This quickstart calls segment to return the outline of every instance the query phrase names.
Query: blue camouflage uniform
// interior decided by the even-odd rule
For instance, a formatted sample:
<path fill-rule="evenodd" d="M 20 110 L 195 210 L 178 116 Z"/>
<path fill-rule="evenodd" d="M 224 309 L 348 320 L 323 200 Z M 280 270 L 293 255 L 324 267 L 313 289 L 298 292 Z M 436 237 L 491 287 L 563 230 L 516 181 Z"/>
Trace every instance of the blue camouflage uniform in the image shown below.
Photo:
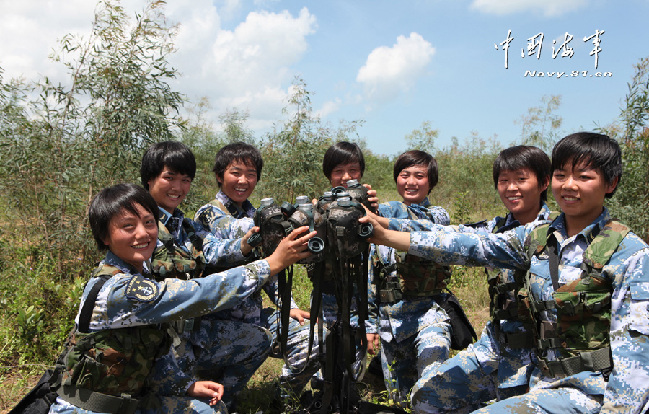
<path fill-rule="evenodd" d="M 498 327 L 493 320 L 488 321 L 478 341 L 474 343 L 440 365 L 431 366 L 424 370 L 413 390 L 412 399 L 413 406 L 418 412 L 437 413 L 459 413 L 472 411 L 489 401 L 496 399 L 503 399 L 526 392 L 533 367 L 534 351 L 528 347 L 512 347 L 505 338 L 525 331 L 522 322 L 511 320 L 498 320 Z M 498 216 L 489 221 L 484 221 L 468 226 L 458 225 L 457 231 L 468 233 L 492 233 L 506 231 L 521 225 L 510 213 L 503 217 Z M 432 227 L 427 221 L 403 222 L 395 220 L 391 224 L 398 227 L 402 231 L 415 231 L 428 230 Z M 550 210 L 544 203 L 534 222 L 541 223 L 549 222 Z M 502 283 L 514 283 L 514 269 L 499 269 Z M 496 226 L 502 226 L 497 231 Z"/>
<path fill-rule="evenodd" d="M 257 323 L 260 316 L 258 312 L 252 315 L 252 320 L 245 324 L 243 319 L 224 320 L 219 316 L 222 312 L 236 314 L 240 311 L 240 303 L 252 304 L 259 295 L 259 289 L 239 301 L 218 311 L 193 320 L 187 320 L 177 326 L 179 337 L 169 353 L 157 361 L 152 374 L 152 384 L 157 393 L 164 395 L 176 395 L 183 392 L 171 374 L 175 366 L 186 372 L 191 372 L 199 378 L 222 383 L 225 389 L 223 400 L 227 407 L 231 410 L 234 399 L 270 353 L 272 342 L 272 333 Z M 237 224 L 232 221 L 224 224 L 220 229 L 221 233 L 213 234 L 199 223 L 185 218 L 183 213 L 177 208 L 172 215 L 160 207 L 160 221 L 173 237 L 174 246 L 191 252 L 192 243 L 184 227 L 178 224 L 188 220 L 196 235 L 202 240 L 202 252 L 208 265 L 217 266 L 219 272 L 245 260 L 240 248 L 240 240 L 223 241 L 223 236 L 239 232 Z M 159 236 L 157 249 L 164 247 Z M 187 274 L 188 278 L 199 276 Z M 276 280 L 269 284 L 274 285 Z"/>
<path fill-rule="evenodd" d="M 387 390 L 394 401 L 405 407 L 413 386 L 426 367 L 435 365 L 448 358 L 450 345 L 450 327 L 448 314 L 437 304 L 435 298 L 440 294 L 420 297 L 409 296 L 395 301 L 377 300 L 377 284 L 382 286 L 387 282 L 399 283 L 399 276 L 395 268 L 387 276 L 381 275 L 380 268 L 397 263 L 395 249 L 386 246 L 372 245 L 370 256 L 372 263 L 369 270 L 368 315 L 366 326 L 366 333 L 380 333 L 381 343 L 381 363 Z M 420 204 L 412 204 L 408 206 L 402 202 L 394 201 L 379 205 L 379 213 L 382 217 L 405 219 L 424 219 L 439 224 L 446 225 L 450 223 L 448 214 L 443 208 L 431 205 L 427 198 Z M 431 266 L 426 262 L 427 267 Z"/>
<path fill-rule="evenodd" d="M 192 318 L 220 309 L 232 306 L 257 290 L 271 278 L 270 269 L 266 261 L 260 261 L 219 274 L 211 275 L 197 282 L 193 280 L 166 279 L 160 282 L 153 281 L 147 274 L 140 274 L 110 251 L 101 264 L 116 267 L 119 271 L 105 282 L 99 291 L 92 312 L 89 328 L 90 332 L 131 327 L 145 327 L 172 322 L 181 318 Z M 175 381 L 179 389 L 184 390 L 175 396 L 157 396 L 160 407 L 156 409 L 140 409 L 136 412 L 141 414 L 170 413 L 176 414 L 187 413 L 228 413 L 222 401 L 212 407 L 205 401 L 185 396 L 185 391 L 195 380 L 191 373 L 177 366 L 169 370 L 170 381 Z M 92 411 L 78 408 L 59 396 L 56 401 L 50 408 L 50 413 L 65 414 L 79 413 L 84 414 L 92 414 Z M 100 280 L 97 276 L 89 280 L 82 295 L 80 311 L 93 286 Z M 133 293 L 132 285 L 138 285 L 147 287 L 150 296 L 145 298 Z M 203 354 L 196 363 L 211 363 L 210 354 Z M 132 390 L 135 397 L 143 390 Z M 79 326 L 80 312 L 75 321 Z"/>
<path fill-rule="evenodd" d="M 529 393 L 500 401 L 476 411 L 480 413 L 527 412 L 563 413 L 568 412 L 591 413 L 642 413 L 649 409 L 649 341 L 646 337 L 649 333 L 649 246 L 633 233 L 628 233 L 600 272 L 601 280 L 611 286 L 609 338 L 613 368 L 610 373 L 585 369 L 576 373 L 553 376 L 537 362 L 531 376 Z M 552 301 L 554 292 L 548 257 L 528 253 L 525 242 L 539 223 L 531 223 L 500 234 L 466 234 L 439 226 L 428 232 L 411 233 L 410 253 L 445 263 L 529 270 L 531 275 L 526 278 L 533 301 Z M 563 286 L 581 280 L 584 253 L 595 235 L 611 220 L 605 208 L 596 220 L 576 235 L 568 238 L 563 214 L 553 221 L 547 233 L 556 239 L 558 259 L 558 283 Z M 557 321 L 555 309 L 547 309 L 540 313 L 548 322 Z M 556 351 L 550 349 L 542 356 L 551 362 L 556 360 Z"/>
<path fill-rule="evenodd" d="M 213 201 L 201 207 L 195 215 L 195 220 L 214 234 L 218 243 L 224 245 L 237 244 L 240 253 L 241 238 L 254 226 L 253 218 L 256 210 L 248 200 L 242 203 L 242 207 L 231 201 L 227 195 L 220 190 Z M 289 327 L 287 343 L 287 359 L 289 364 L 283 365 L 279 383 L 283 395 L 299 395 L 311 377 L 320 368 L 316 357 L 318 350 L 317 335 L 312 348 L 312 355 L 306 368 L 308 350 L 309 330 L 308 325 L 302 325 L 293 318 L 289 318 Z M 212 317 L 223 320 L 242 321 L 269 329 L 274 337 L 274 341 L 278 342 L 279 313 L 277 309 L 263 308 L 261 295 L 258 293 L 245 299 L 242 303 L 231 309 L 218 312 Z M 278 309 L 281 305 L 277 282 L 263 286 L 264 290 Z M 291 309 L 299 308 L 291 296 Z M 271 355 L 277 357 L 282 355 Z"/>

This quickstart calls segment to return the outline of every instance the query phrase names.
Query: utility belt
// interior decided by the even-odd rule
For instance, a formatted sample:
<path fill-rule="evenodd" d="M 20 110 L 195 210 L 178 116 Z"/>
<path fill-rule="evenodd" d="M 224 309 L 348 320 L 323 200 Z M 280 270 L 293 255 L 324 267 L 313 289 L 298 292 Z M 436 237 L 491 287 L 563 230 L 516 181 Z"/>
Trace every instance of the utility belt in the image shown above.
<path fill-rule="evenodd" d="M 593 351 L 585 351 L 576 356 L 549 361 L 544 358 L 539 358 L 539 366 L 542 372 L 547 376 L 555 378 L 562 378 L 580 373 L 586 371 L 601 372 L 607 381 L 613 365 L 610 346 Z"/>
<path fill-rule="evenodd" d="M 576 355 L 568 357 L 559 357 L 555 360 L 550 361 L 543 357 L 539 357 L 539 367 L 546 376 L 560 378 L 577 374 L 583 371 L 591 371 L 595 372 L 600 371 L 608 380 L 608 375 L 613 366 L 613 362 L 611 354 L 611 350 L 609 346 L 605 346 L 593 351 L 579 351 Z M 555 349 L 558 354 L 563 348 L 562 340 L 557 337 L 557 323 L 549 321 L 541 321 L 539 324 L 538 335 L 536 342 L 536 347 L 541 350 Z"/>
<path fill-rule="evenodd" d="M 139 400 L 131 397 L 129 394 L 123 394 L 120 396 L 116 396 L 105 394 L 87 389 L 67 384 L 69 385 L 63 385 L 57 390 L 57 394 L 66 401 L 80 408 L 91 411 L 112 414 L 133 414 L 138 407 Z"/>

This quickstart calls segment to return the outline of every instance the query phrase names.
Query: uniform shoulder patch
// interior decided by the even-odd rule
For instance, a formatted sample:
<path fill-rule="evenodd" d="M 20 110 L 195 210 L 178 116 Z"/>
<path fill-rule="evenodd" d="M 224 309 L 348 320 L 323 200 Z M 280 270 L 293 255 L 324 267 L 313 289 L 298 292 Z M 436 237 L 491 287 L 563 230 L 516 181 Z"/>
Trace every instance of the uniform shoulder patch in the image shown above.
<path fill-rule="evenodd" d="M 158 286 L 155 282 L 140 275 L 133 275 L 127 284 L 126 297 L 131 300 L 143 302 L 149 302 L 153 300 L 158 296 L 159 292 Z"/>

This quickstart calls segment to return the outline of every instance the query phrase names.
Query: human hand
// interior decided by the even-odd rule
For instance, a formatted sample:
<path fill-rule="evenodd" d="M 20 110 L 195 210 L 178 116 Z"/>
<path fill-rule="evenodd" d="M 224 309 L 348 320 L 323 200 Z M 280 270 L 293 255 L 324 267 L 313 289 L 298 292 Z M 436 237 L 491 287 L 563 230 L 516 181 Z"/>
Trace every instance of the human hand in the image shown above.
<path fill-rule="evenodd" d="M 382 227 L 387 229 L 389 226 L 389 219 L 385 217 L 383 217 L 373 212 L 369 209 L 365 207 L 366 215 L 367 215 L 371 217 L 382 226 Z"/>
<path fill-rule="evenodd" d="M 378 211 L 379 198 L 378 198 L 376 190 L 372 190 L 371 185 L 369 184 L 363 184 L 363 186 L 367 189 L 368 201 L 371 207 L 371 210 L 376 211 Z"/>
<path fill-rule="evenodd" d="M 369 215 L 361 217 L 358 221 L 361 223 L 370 223 L 373 227 L 373 233 L 367 240 L 372 243 L 392 247 L 398 250 L 404 251 L 408 251 L 410 247 L 410 232 L 402 232 L 389 230 L 384 227 L 374 218 Z"/>
<path fill-rule="evenodd" d="M 289 315 L 300 323 L 300 325 L 304 325 L 304 320 L 306 319 L 310 319 L 310 313 L 306 311 L 302 310 L 298 308 L 293 308 L 292 310 L 291 308 Z"/>
<path fill-rule="evenodd" d="M 260 228 L 258 226 L 254 226 L 244 235 L 241 241 L 241 251 L 244 256 L 246 256 L 252 251 L 252 247 L 248 243 L 249 238 L 254 234 L 259 232 Z"/>
<path fill-rule="evenodd" d="M 308 233 L 308 226 L 302 226 L 292 231 L 289 235 L 282 239 L 273 253 L 266 259 L 270 267 L 271 275 L 275 274 L 298 261 L 309 257 L 312 253 L 307 250 L 309 240 L 317 234 L 315 231 Z"/>
<path fill-rule="evenodd" d="M 379 335 L 376 333 L 366 333 L 367 345 L 367 350 L 369 354 L 374 355 L 375 355 L 379 348 Z"/>
<path fill-rule="evenodd" d="M 188 396 L 202 398 L 210 398 L 209 404 L 214 405 L 218 403 L 222 398 L 224 393 L 224 385 L 211 381 L 196 381 L 187 389 L 186 393 Z"/>

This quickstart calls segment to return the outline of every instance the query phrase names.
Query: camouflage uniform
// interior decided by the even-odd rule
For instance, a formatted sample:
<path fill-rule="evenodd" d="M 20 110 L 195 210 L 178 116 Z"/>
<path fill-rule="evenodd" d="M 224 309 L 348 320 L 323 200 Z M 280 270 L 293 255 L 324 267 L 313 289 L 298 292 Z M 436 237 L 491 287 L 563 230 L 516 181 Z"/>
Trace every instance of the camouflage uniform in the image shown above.
<path fill-rule="evenodd" d="M 271 332 L 255 323 L 245 323 L 241 320 L 224 320 L 219 317 L 220 312 L 235 313 L 240 303 L 254 302 L 259 295 L 259 289 L 239 301 L 218 311 L 193 320 L 186 320 L 175 325 L 179 335 L 175 344 L 170 349 L 169 353 L 156 362 L 151 377 L 154 390 L 161 395 L 176 395 L 185 393 L 174 378 L 174 370 L 178 368 L 189 375 L 222 383 L 225 389 L 223 400 L 229 410 L 237 393 L 244 387 L 257 369 L 263 362 L 271 350 L 272 336 Z M 229 241 L 224 243 L 220 236 L 231 233 L 236 233 L 240 230 L 231 222 L 221 228 L 222 234 L 213 234 L 198 223 L 185 218 L 181 210 L 176 209 L 172 215 L 160 207 L 160 228 L 158 242 L 153 262 L 154 272 L 157 278 L 164 278 L 164 269 L 171 267 L 174 272 L 178 271 L 179 262 L 183 263 L 186 278 L 200 277 L 200 266 L 206 266 L 221 270 L 245 259 L 240 250 L 240 241 Z M 171 235 L 174 248 L 183 250 L 178 254 L 194 252 L 185 262 L 175 256 L 166 263 L 162 254 L 162 266 L 156 258 L 161 256 L 159 250 L 166 249 L 162 240 L 166 234 Z M 199 238 L 198 249 L 192 238 L 191 230 Z M 258 321 L 260 316 L 258 312 L 253 317 L 252 322 Z M 179 225 L 184 222 L 189 224 L 189 233 L 186 225 Z"/>
<path fill-rule="evenodd" d="M 424 370 L 414 389 L 412 399 L 413 406 L 417 411 L 430 413 L 445 412 L 459 413 L 473 411 L 490 400 L 503 399 L 526 392 L 533 367 L 532 361 L 534 354 L 531 348 L 512 347 L 506 343 L 508 335 L 526 332 L 521 323 L 515 320 L 489 320 L 477 341 L 440 365 L 431 366 Z M 457 231 L 468 233 L 495 233 L 496 227 L 500 225 L 503 232 L 521 225 L 510 213 L 503 218 L 498 216 L 491 220 L 480 222 L 470 226 L 458 226 Z M 432 228 L 425 222 L 399 222 L 395 220 L 391 225 L 399 226 L 402 231 L 426 230 Z M 514 269 L 500 269 L 499 279 L 506 284 L 514 281 Z M 551 212 L 544 203 L 535 221 L 541 223 L 547 222 Z"/>
<path fill-rule="evenodd" d="M 195 215 L 195 220 L 217 236 L 217 242 L 226 245 L 236 244 L 240 250 L 241 239 L 254 225 L 252 218 L 256 210 L 247 199 L 242 205 L 242 209 L 220 190 L 213 201 L 201 207 Z M 284 364 L 279 382 L 283 393 L 286 392 L 299 395 L 319 365 L 315 357 L 318 351 L 317 335 L 314 341 L 312 352 L 313 357 L 309 361 L 308 367 L 304 369 L 308 352 L 309 329 L 307 325 L 302 325 L 293 318 L 289 318 L 289 328 L 287 344 L 287 358 L 290 365 Z M 227 321 L 240 321 L 264 327 L 272 332 L 274 342 L 278 342 L 279 313 L 277 309 L 268 308 L 262 309 L 262 296 L 258 293 L 249 297 L 232 309 L 221 311 L 209 317 Z M 278 309 L 281 305 L 277 282 L 263 286 L 264 290 Z M 291 309 L 299 308 L 291 296 Z M 276 357 L 281 357 L 281 355 L 270 355 Z"/>
<path fill-rule="evenodd" d="M 647 386 L 649 375 L 649 303 L 649 246 L 633 233 L 627 233 L 598 276 L 601 281 L 611 286 L 612 300 L 596 311 L 610 322 L 610 328 L 604 334 L 610 345 L 613 368 L 611 372 L 584 369 L 575 373 L 552 375 L 536 362 L 530 380 L 528 393 L 497 402 L 478 411 L 498 413 L 509 412 L 515 413 L 558 412 L 610 413 L 614 412 L 639 413 L 649 409 Z M 526 278 L 529 293 L 534 301 L 551 301 L 557 291 L 553 288 L 548 256 L 532 254 L 526 245 L 532 232 L 540 224 L 531 223 L 501 234 L 485 235 L 461 233 L 440 226 L 427 233 L 411 233 L 410 253 L 447 263 L 529 270 L 531 275 Z M 549 233 L 555 238 L 559 259 L 559 284 L 565 286 L 582 279 L 583 255 L 593 238 L 611 219 L 605 208 L 597 219 L 575 236 L 568 237 L 563 214 L 550 224 Z M 549 322 L 556 321 L 556 309 L 547 309 L 539 314 Z M 556 351 L 548 350 L 542 357 L 556 362 Z M 569 328 L 581 326 L 582 322 L 576 320 Z M 582 310 L 576 316 L 586 315 Z"/>
<path fill-rule="evenodd" d="M 156 325 L 169 323 L 180 318 L 191 318 L 223 308 L 229 307 L 258 290 L 270 277 L 270 270 L 267 261 L 261 261 L 202 279 L 200 283 L 171 279 L 157 282 L 138 272 L 109 251 L 101 265 L 115 267 L 113 274 L 103 285 L 97 294 L 89 324 L 89 335 L 106 333 L 112 329 L 116 338 L 122 337 L 121 341 L 108 347 L 117 353 L 124 352 L 139 335 L 159 333 L 159 338 L 140 339 L 138 343 L 169 344 L 161 339 L 167 334 L 151 328 Z M 142 348 L 129 358 L 138 364 L 140 371 L 131 373 L 108 370 L 108 376 L 97 378 L 92 374 L 79 374 L 94 372 L 94 366 L 112 368 L 108 360 L 114 354 L 107 352 L 97 353 L 86 351 L 78 341 L 70 350 L 67 358 L 76 355 L 80 362 L 69 368 L 74 371 L 64 373 L 63 384 L 103 391 L 120 388 L 120 392 L 138 398 L 145 396 L 146 407 L 160 405 L 157 409 L 141 407 L 137 413 L 200 413 L 227 412 L 222 402 L 213 408 L 204 401 L 187 397 L 184 392 L 194 381 L 191 375 L 176 369 L 171 371 L 183 394 L 175 397 L 168 396 L 157 398 L 153 395 L 147 395 L 140 379 L 149 379 L 153 355 L 160 350 Z M 87 410 L 78 408 L 66 401 L 64 397 L 58 397 L 50 409 L 50 413 L 93 413 Z M 93 276 L 85 287 L 76 321 L 79 327 L 81 310 L 93 287 L 100 279 Z M 94 347 L 99 350 L 104 347 L 102 343 L 95 343 Z"/>
<path fill-rule="evenodd" d="M 371 245 L 371 265 L 369 270 L 368 299 L 369 310 L 366 325 L 366 333 L 379 333 L 381 340 L 381 363 L 386 387 L 392 399 L 404 408 L 409 398 L 410 392 L 416 381 L 426 367 L 443 361 L 448 357 L 450 345 L 450 327 L 448 315 L 436 302 L 432 294 L 419 297 L 409 296 L 395 301 L 377 298 L 377 284 L 380 289 L 389 284 L 398 285 L 402 282 L 411 283 L 423 272 L 416 271 L 416 275 L 406 275 L 402 281 L 396 270 L 390 271 L 388 275 L 382 275 L 380 269 L 400 262 L 397 258 L 398 251 L 386 246 Z M 448 225 L 450 222 L 448 213 L 441 207 L 431 206 L 427 197 L 422 203 L 408 206 L 402 202 L 394 201 L 379 205 L 379 215 L 389 218 L 429 220 L 434 223 Z M 426 269 L 435 268 L 428 260 L 420 263 Z M 420 286 L 414 287 L 411 291 L 421 291 Z M 442 286 L 434 286 L 435 290 L 442 290 Z M 427 285 L 432 280 L 426 280 Z"/>

